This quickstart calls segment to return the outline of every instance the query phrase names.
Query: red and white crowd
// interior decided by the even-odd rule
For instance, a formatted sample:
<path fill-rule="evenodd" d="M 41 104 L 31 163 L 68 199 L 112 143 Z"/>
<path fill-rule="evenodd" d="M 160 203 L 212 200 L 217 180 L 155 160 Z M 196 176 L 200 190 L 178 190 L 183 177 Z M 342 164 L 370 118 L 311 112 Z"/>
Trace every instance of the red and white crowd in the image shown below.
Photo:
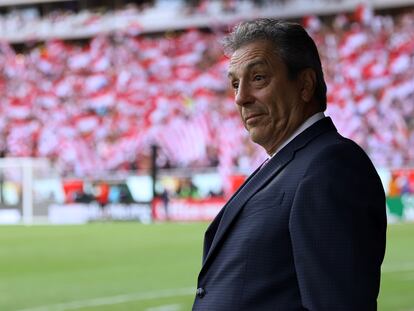
<path fill-rule="evenodd" d="M 158 160 L 160 166 L 197 167 L 217 165 L 224 177 L 235 169 L 248 173 L 267 156 L 260 148 L 250 142 L 240 120 L 226 76 L 228 60 L 223 54 L 219 42 L 223 34 L 189 30 L 181 34 L 167 33 L 161 37 L 123 35 L 97 36 L 84 46 L 60 41 L 50 41 L 19 55 L 6 43 L 0 43 L 0 153 L 8 157 L 47 157 L 53 160 L 58 170 L 64 175 L 88 176 L 96 173 L 149 168 L 151 145 L 158 145 L 160 153 Z M 414 14 L 410 12 L 393 16 L 373 16 L 368 20 L 355 21 L 344 15 L 339 16 L 331 23 L 322 22 L 315 17 L 308 17 L 303 21 L 317 43 L 321 55 L 328 87 L 328 107 L 327 114 L 331 116 L 342 134 L 357 141 L 372 158 L 377 167 L 414 166 Z"/>
<path fill-rule="evenodd" d="M 113 10 L 103 5 L 94 8 L 74 10 L 75 5 L 62 5 L 61 9 L 41 14 L 41 10 L 35 6 L 19 7 L 13 7 L 4 14 L 0 14 L 0 38 L 5 38 L 13 42 L 19 42 L 56 37 L 61 38 L 83 38 L 100 33 L 127 32 L 136 34 L 145 31 L 153 31 L 153 29 L 167 29 L 183 19 L 187 19 L 187 26 L 189 23 L 188 19 L 195 16 L 212 17 L 212 22 L 216 24 L 215 17 L 219 14 L 234 13 L 243 14 L 258 10 L 264 7 L 268 8 L 272 6 L 279 8 L 284 7 L 289 0 L 267 0 L 263 1 L 241 0 L 155 0 L 143 0 L 138 3 L 129 3 L 122 7 Z"/>

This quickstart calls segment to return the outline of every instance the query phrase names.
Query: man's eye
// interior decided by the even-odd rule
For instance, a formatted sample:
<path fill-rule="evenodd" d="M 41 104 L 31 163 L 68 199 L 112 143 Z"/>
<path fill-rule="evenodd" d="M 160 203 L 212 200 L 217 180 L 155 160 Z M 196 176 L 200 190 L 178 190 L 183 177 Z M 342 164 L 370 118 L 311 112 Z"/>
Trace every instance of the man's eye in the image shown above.
<path fill-rule="evenodd" d="M 236 82 L 232 83 L 233 90 L 234 89 L 238 89 L 239 84 Z"/>
<path fill-rule="evenodd" d="M 255 75 L 254 77 L 254 81 L 260 81 L 264 80 L 265 77 L 262 75 Z"/>

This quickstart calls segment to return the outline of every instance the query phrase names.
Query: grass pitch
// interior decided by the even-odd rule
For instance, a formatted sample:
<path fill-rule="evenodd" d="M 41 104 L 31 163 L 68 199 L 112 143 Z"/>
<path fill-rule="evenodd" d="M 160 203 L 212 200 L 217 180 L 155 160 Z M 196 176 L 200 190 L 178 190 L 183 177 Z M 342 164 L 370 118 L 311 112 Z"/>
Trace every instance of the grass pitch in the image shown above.
<path fill-rule="evenodd" d="M 28 227 L 20 226 L 0 227 L 0 311 L 61 311 L 65 310 L 100 311 L 128 310 L 159 311 L 183 311 L 191 309 L 196 283 L 197 274 L 201 265 L 201 257 L 203 233 L 208 224 L 165 224 L 143 225 L 132 223 L 109 223 L 81 226 L 38 226 Z M 383 268 L 382 286 L 379 301 L 379 311 L 405 311 L 414 310 L 414 224 L 389 226 L 387 252 Z"/>

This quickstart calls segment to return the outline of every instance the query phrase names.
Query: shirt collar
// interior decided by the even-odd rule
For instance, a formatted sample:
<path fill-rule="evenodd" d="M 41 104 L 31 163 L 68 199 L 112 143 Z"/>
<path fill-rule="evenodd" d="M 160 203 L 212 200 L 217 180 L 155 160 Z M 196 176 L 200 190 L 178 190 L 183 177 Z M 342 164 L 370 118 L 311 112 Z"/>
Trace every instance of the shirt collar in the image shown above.
<path fill-rule="evenodd" d="M 270 158 L 274 157 L 277 153 L 289 143 L 297 136 L 318 121 L 324 118 L 325 116 L 324 112 L 318 112 L 310 117 L 295 130 L 293 134 L 286 139 L 278 148 L 269 158 Z"/>

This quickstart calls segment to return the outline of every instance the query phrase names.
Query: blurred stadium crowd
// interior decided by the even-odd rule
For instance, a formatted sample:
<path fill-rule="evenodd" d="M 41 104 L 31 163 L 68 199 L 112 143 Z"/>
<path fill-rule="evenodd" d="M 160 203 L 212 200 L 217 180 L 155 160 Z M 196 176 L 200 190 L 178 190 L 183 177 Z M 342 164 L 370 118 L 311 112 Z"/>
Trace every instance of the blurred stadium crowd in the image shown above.
<path fill-rule="evenodd" d="M 219 42 L 224 34 L 218 31 L 189 30 L 184 32 L 168 32 L 161 36 L 137 36 L 126 33 L 95 36 L 86 45 L 54 40 L 19 54 L 6 42 L 0 42 L 0 90 L 2 94 L 0 109 L 0 152 L 2 157 L 47 157 L 52 159 L 61 174 L 92 175 L 98 172 L 125 171 L 149 168 L 151 145 L 158 145 L 160 152 L 158 160 L 159 167 L 195 167 L 218 166 L 221 174 L 229 174 L 236 166 L 239 171 L 249 172 L 263 160 L 265 155 L 261 149 L 250 143 L 240 121 L 226 77 L 228 59 L 223 55 Z M 332 116 L 342 134 L 355 140 L 368 152 L 377 166 L 397 167 L 414 165 L 414 55 L 414 12 L 408 12 L 390 16 L 378 15 L 367 17 L 340 15 L 331 20 L 323 21 L 314 16 L 308 16 L 302 20 L 317 43 L 321 54 L 328 87 L 328 115 Z"/>
<path fill-rule="evenodd" d="M 272 5 L 285 5 L 292 0 L 263 0 L 259 1 L 241 0 L 224 0 L 219 1 L 203 0 L 142 0 L 135 3 L 129 3 L 115 9 L 110 9 L 104 2 L 94 8 L 81 9 L 72 3 L 67 4 L 61 3 L 59 9 L 52 10 L 46 14 L 42 14 L 35 7 L 21 8 L 9 10 L 6 14 L 0 15 L 0 35 L 5 36 L 9 34 L 25 37 L 46 35 L 50 33 L 58 33 L 64 36 L 74 32 L 93 33 L 97 31 L 101 32 L 128 28 L 132 31 L 139 32 L 141 27 L 140 22 L 157 21 L 164 19 L 172 21 L 178 16 L 201 15 L 212 15 L 220 13 L 243 13 L 259 8 Z M 324 0 L 328 1 L 339 1 L 337 0 Z"/>

